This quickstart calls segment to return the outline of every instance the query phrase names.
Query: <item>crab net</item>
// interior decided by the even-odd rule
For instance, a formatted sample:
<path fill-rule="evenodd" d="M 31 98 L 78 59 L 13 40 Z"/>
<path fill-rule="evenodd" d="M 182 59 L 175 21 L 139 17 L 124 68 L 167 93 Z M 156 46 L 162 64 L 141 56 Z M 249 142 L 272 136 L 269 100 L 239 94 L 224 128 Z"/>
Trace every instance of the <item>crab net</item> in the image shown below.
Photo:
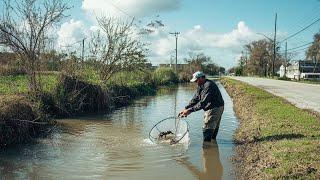
<path fill-rule="evenodd" d="M 149 133 L 149 138 L 152 142 L 157 143 L 167 143 L 171 144 L 184 143 L 189 141 L 189 126 L 188 122 L 183 119 L 179 117 L 169 117 L 160 121 L 153 126 Z"/>

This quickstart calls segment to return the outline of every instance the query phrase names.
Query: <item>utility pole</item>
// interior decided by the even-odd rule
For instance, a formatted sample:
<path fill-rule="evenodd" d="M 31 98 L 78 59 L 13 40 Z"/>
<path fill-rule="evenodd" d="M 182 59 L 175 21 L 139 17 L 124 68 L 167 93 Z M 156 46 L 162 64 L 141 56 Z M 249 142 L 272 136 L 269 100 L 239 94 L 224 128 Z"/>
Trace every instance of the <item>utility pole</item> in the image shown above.
<path fill-rule="evenodd" d="M 172 68 L 173 61 L 174 57 L 172 53 L 170 56 L 170 68 Z"/>
<path fill-rule="evenodd" d="M 178 48 L 177 50 L 178 46 L 177 48 L 178 35 L 181 33 L 179 32 L 174 32 L 169 34 L 173 34 L 175 36 L 176 40 L 176 49 L 175 47 L 176 54 L 176 58 L 175 67 L 175 71 L 177 74 L 177 52 Z"/>
<path fill-rule="evenodd" d="M 276 38 L 277 24 L 277 14 L 276 12 L 275 19 L 275 30 L 274 34 L 273 47 L 274 51 L 273 54 L 272 69 L 272 77 L 274 77 L 275 73 L 275 69 L 274 65 L 275 67 L 276 52 Z"/>
<path fill-rule="evenodd" d="M 83 38 L 82 43 L 82 58 L 81 59 L 83 64 L 84 60 L 84 51 L 85 39 L 87 38 Z"/>
<path fill-rule="evenodd" d="M 286 69 L 288 60 L 287 57 L 287 41 L 285 44 L 285 58 L 284 69 L 285 67 L 284 71 L 285 69 L 284 74 L 285 79 L 286 77 Z"/>

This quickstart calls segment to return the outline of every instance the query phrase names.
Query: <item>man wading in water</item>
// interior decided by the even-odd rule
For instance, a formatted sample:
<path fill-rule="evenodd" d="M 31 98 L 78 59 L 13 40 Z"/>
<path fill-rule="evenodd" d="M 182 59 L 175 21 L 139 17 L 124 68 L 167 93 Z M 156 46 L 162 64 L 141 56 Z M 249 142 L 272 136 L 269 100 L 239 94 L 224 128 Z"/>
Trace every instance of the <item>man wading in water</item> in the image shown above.
<path fill-rule="evenodd" d="M 205 74 L 199 71 L 198 71 L 193 74 L 193 78 L 189 82 L 196 82 L 198 86 L 197 85 L 197 90 L 195 94 L 188 105 L 186 106 L 184 110 L 179 113 L 179 117 L 187 117 L 191 113 L 202 109 L 206 112 L 204 114 L 204 118 L 203 135 L 204 141 L 211 141 L 211 139 L 216 139 L 221 119 L 222 114 L 224 109 L 224 101 L 220 91 L 216 84 L 212 81 L 205 78 Z"/>

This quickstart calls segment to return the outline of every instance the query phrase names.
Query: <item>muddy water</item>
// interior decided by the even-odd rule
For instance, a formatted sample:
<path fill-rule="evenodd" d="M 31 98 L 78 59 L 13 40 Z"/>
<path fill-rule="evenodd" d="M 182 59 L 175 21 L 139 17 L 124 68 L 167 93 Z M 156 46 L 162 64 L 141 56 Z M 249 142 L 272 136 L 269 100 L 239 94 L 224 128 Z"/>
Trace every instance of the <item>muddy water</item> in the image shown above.
<path fill-rule="evenodd" d="M 175 88 L 160 90 L 156 96 L 150 97 L 145 97 L 135 101 L 132 105 L 119 109 L 108 115 L 91 116 L 74 119 L 58 120 L 64 126 L 57 129 L 50 137 L 41 139 L 36 143 L 8 149 L 0 152 L 0 179 L 138 179 L 161 179 L 231 179 L 232 166 L 229 158 L 233 153 L 232 135 L 237 126 L 237 121 L 234 114 L 231 99 L 220 85 L 226 105 L 216 143 L 202 144 L 202 131 L 201 131 L 203 112 L 201 111 L 191 114 L 187 119 L 190 126 L 190 143 L 171 146 L 165 144 L 161 145 L 154 145 L 148 138 L 149 131 L 155 123 L 167 117 L 177 114 L 186 104 L 193 95 L 195 86 L 189 85 Z"/>

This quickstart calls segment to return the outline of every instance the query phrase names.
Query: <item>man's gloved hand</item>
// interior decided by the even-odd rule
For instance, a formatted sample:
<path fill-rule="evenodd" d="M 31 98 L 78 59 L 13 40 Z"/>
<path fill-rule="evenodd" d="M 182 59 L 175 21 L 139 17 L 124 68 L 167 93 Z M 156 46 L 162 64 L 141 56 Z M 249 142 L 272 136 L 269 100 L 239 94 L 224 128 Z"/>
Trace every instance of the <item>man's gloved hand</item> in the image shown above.
<path fill-rule="evenodd" d="M 187 117 L 191 112 L 187 109 L 185 109 L 179 113 L 178 117 Z"/>

